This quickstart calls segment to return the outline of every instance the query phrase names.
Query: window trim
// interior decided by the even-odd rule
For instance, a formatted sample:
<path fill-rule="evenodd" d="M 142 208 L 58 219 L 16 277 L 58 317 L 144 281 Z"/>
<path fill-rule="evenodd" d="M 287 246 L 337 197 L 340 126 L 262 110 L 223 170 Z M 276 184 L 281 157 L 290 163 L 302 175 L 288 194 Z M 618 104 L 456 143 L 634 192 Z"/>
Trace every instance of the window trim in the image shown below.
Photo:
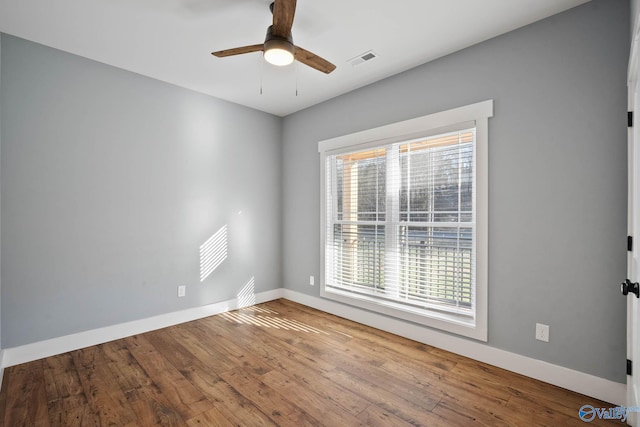
<path fill-rule="evenodd" d="M 375 128 L 318 142 L 318 150 L 320 154 L 321 215 L 320 282 L 320 296 L 329 299 L 350 305 L 486 342 L 488 338 L 488 119 L 493 116 L 493 99 Z M 460 128 L 462 126 L 476 127 L 475 166 L 476 192 L 476 265 L 475 326 L 453 317 L 432 312 L 429 317 L 408 311 L 406 308 L 398 309 L 388 302 L 383 303 L 374 299 L 348 297 L 348 292 L 326 291 L 325 286 L 326 280 L 325 276 L 326 214 L 326 156 L 397 142 L 444 133 Z"/>

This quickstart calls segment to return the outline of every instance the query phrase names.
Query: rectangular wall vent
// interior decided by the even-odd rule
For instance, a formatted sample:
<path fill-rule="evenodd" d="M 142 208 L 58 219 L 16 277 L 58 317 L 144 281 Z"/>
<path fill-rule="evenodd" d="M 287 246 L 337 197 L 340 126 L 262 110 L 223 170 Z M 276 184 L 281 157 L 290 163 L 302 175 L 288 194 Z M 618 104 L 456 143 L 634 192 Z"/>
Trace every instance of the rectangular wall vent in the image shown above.
<path fill-rule="evenodd" d="M 377 57 L 377 54 L 372 51 L 367 51 L 347 61 L 349 63 L 353 66 L 356 66 L 364 63 L 365 62 L 369 61 Z"/>

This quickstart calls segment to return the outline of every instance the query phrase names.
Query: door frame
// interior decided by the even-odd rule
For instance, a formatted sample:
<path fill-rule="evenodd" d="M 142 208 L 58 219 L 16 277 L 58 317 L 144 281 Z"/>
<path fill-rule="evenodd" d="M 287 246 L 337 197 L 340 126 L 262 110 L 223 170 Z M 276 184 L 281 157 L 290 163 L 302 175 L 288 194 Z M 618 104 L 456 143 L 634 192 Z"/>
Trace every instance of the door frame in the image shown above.
<path fill-rule="evenodd" d="M 628 90 L 628 111 L 640 113 L 640 93 L 638 93 L 640 81 L 640 13 L 636 13 L 636 19 L 631 21 L 635 23 L 632 29 L 632 33 L 627 80 Z M 628 126 L 628 194 L 627 198 L 628 204 L 627 213 L 628 211 L 627 225 L 628 235 L 633 236 L 633 233 L 639 234 L 640 230 L 634 230 L 634 214 L 639 216 L 640 212 L 634 212 L 634 202 L 637 209 L 638 203 L 637 199 L 639 192 L 638 188 L 639 183 L 634 182 L 634 170 L 636 174 L 640 165 L 635 164 L 637 154 L 634 149 L 638 143 L 637 138 L 637 126 Z M 640 347 L 640 303 L 636 297 L 627 298 L 627 360 L 634 360 L 634 346 Z M 640 407 L 640 388 L 634 384 L 634 377 L 627 375 L 627 407 Z M 634 254 L 637 250 L 638 240 L 640 240 L 640 235 L 635 235 L 634 250 L 627 253 L 627 277 L 634 281 L 633 275 L 640 272 L 634 272 Z M 638 426 L 638 414 L 629 412 L 628 424 L 632 426 Z M 635 353 L 640 353 L 640 349 L 636 349 Z M 635 362 L 640 364 L 640 358 Z M 636 116 L 633 120 L 637 122 Z M 636 373 L 636 377 L 640 374 Z"/>

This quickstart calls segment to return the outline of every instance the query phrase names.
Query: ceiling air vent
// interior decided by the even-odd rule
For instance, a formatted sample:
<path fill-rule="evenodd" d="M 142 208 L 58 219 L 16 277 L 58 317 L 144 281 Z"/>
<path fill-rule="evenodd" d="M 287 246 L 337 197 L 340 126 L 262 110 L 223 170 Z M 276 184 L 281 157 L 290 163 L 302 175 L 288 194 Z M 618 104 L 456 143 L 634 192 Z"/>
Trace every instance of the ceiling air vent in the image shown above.
<path fill-rule="evenodd" d="M 370 61 L 377 57 L 377 54 L 370 50 L 355 57 L 347 61 L 349 63 L 353 66 L 357 66 L 369 61 Z"/>

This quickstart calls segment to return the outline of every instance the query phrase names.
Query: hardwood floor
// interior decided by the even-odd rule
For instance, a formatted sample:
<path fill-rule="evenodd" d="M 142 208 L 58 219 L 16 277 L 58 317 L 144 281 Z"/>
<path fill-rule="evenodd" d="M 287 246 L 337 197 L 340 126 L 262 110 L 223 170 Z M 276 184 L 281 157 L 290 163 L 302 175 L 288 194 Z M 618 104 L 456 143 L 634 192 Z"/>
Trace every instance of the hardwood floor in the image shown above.
<path fill-rule="evenodd" d="M 6 368 L 0 398 L 0 427 L 29 426 L 136 426 L 159 425 L 186 426 L 357 426 L 470 426 L 474 425 L 497 426 L 585 426 L 578 416 L 578 409 L 584 404 L 608 408 L 612 405 L 441 350 L 358 324 L 285 300 L 279 300 L 12 367 Z M 604 421 L 596 419 L 588 425 L 623 425 L 618 421 Z"/>

